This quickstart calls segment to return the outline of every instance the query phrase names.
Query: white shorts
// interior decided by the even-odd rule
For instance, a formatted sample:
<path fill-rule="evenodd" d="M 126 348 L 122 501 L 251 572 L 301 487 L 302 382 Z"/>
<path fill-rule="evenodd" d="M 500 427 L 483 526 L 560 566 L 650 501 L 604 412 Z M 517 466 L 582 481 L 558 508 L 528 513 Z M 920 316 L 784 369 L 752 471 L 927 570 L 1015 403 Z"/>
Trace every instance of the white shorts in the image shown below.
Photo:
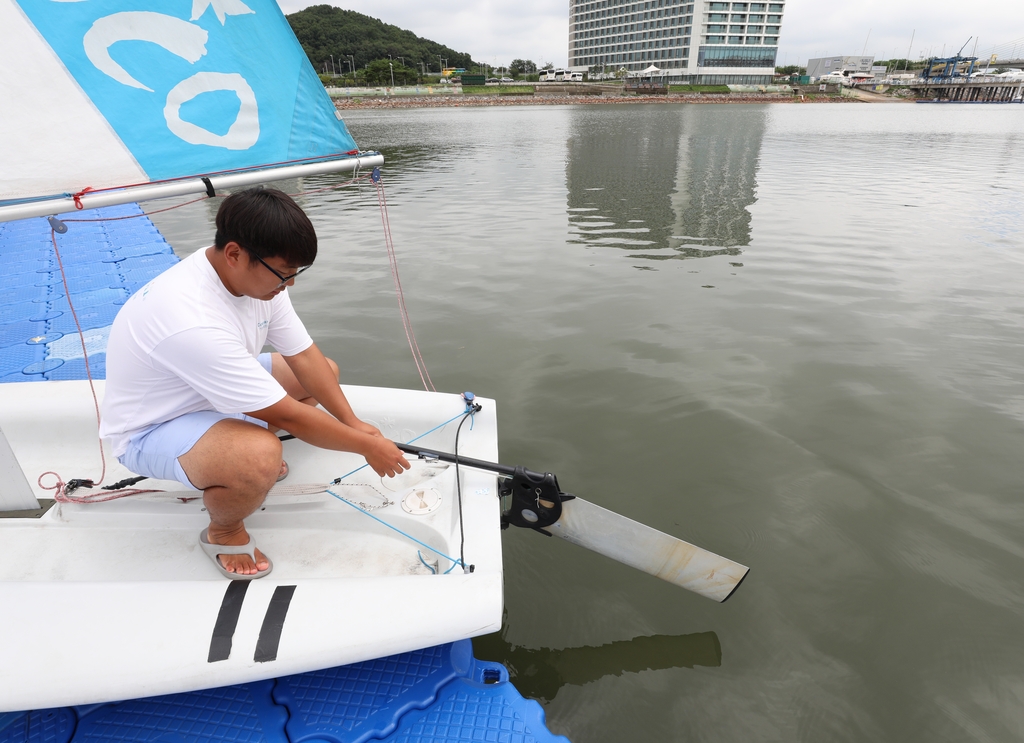
<path fill-rule="evenodd" d="M 117 460 L 133 473 L 157 479 L 176 481 L 193 490 L 198 490 L 192 484 L 178 461 L 179 457 L 188 452 L 213 425 L 224 419 L 235 419 L 247 421 L 266 428 L 268 423 L 241 413 L 229 414 L 210 410 L 189 413 L 146 429 L 132 437 L 124 454 Z M 271 371 L 271 353 L 263 353 L 257 358 L 267 371 Z"/>

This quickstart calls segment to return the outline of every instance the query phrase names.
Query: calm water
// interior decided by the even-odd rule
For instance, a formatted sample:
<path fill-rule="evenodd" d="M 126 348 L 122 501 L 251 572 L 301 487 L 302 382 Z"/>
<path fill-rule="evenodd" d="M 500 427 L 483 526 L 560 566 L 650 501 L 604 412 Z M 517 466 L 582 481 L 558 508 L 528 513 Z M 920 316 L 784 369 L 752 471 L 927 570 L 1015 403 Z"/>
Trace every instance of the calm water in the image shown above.
<path fill-rule="evenodd" d="M 502 633 L 476 642 L 478 655 L 504 661 L 522 692 L 544 702 L 550 727 L 580 743 L 623 741 L 1019 741 L 1024 722 L 1024 107 L 887 105 L 607 106 L 349 112 L 346 121 L 359 143 L 383 150 L 390 218 L 410 311 L 431 374 L 438 389 L 475 392 L 498 399 L 502 461 L 555 471 L 565 489 L 753 567 L 736 596 L 721 606 L 564 543 L 522 531 L 505 534 L 506 616 Z M 396 309 L 374 190 L 364 186 L 303 198 L 321 236 L 321 258 L 292 295 L 323 350 L 341 362 L 344 382 L 419 387 Z M 208 243 L 210 210 L 202 204 L 156 218 L 181 255 Z"/>

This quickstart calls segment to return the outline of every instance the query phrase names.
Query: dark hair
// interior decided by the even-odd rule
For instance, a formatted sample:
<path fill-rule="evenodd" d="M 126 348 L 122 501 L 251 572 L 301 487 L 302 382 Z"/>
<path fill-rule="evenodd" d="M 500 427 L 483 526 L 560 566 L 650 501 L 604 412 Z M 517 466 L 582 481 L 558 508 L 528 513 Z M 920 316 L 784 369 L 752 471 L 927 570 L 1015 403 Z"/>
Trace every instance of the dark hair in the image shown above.
<path fill-rule="evenodd" d="M 260 258 L 281 257 L 293 266 L 305 266 L 313 263 L 317 254 L 317 237 L 313 226 L 306 214 L 288 195 L 277 189 L 257 187 L 237 192 L 227 197 L 220 206 L 216 218 L 215 248 L 221 250 L 230 242 L 235 242 Z"/>

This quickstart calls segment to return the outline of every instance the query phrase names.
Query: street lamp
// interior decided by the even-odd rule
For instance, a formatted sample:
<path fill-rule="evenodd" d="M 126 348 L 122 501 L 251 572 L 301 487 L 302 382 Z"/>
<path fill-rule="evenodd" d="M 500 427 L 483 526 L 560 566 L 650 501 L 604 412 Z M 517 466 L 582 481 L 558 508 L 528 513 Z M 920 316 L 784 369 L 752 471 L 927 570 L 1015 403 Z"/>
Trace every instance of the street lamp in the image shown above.
<path fill-rule="evenodd" d="M 391 78 L 391 85 L 393 89 L 395 86 L 393 71 L 393 65 L 391 61 L 389 61 L 389 66 Z"/>
<path fill-rule="evenodd" d="M 330 56 L 329 54 L 331 61 L 331 68 L 332 74 L 336 74 L 334 59 L 332 53 Z"/>
<path fill-rule="evenodd" d="M 439 62 L 439 71 L 443 72 L 443 67 L 441 63 L 442 58 L 441 55 L 435 55 L 438 56 Z"/>

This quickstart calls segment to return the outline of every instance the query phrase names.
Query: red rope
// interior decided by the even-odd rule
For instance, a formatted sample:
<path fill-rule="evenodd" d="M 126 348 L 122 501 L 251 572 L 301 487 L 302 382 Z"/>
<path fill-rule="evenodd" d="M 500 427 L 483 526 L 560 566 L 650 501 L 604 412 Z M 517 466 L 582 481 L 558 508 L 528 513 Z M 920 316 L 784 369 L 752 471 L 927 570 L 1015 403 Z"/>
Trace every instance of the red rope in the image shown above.
<path fill-rule="evenodd" d="M 425 362 L 416 341 L 405 300 L 398 269 L 397 258 L 390 229 L 386 199 L 383 187 L 382 178 L 378 178 L 375 182 L 379 203 L 386 246 L 404 330 L 422 383 L 427 391 L 436 391 L 427 371 Z"/>
<path fill-rule="evenodd" d="M 100 409 L 93 379 L 91 373 L 85 339 L 72 300 L 56 237 L 56 233 L 51 225 L 51 240 L 60 271 L 65 293 L 65 297 L 76 325 L 81 343 L 87 376 L 92 394 L 98 429 L 100 423 Z M 98 437 L 102 467 L 101 474 L 98 484 L 102 483 L 105 477 L 106 471 L 105 455 L 103 450 L 102 441 Z"/>
<path fill-rule="evenodd" d="M 81 197 L 87 193 L 91 192 L 95 190 L 91 187 L 86 187 L 81 191 L 73 194 L 73 198 L 76 210 L 83 210 L 84 208 L 83 203 L 82 205 Z"/>
<path fill-rule="evenodd" d="M 121 498 L 145 493 L 164 492 L 159 490 L 151 489 L 125 489 L 93 493 L 81 496 L 70 495 L 66 489 L 67 485 L 57 472 L 48 471 L 41 474 L 37 480 L 37 484 L 42 490 L 55 490 L 54 499 L 58 502 L 84 504 L 97 503 L 115 500 Z M 56 479 L 56 483 L 51 486 L 44 485 L 42 479 L 47 475 L 53 475 Z"/>
<path fill-rule="evenodd" d="M 361 176 L 355 176 L 343 183 L 337 184 L 322 188 L 303 191 L 288 195 L 292 197 L 315 194 L 336 190 L 342 187 L 354 184 L 372 177 L 372 173 L 368 173 Z"/>
<path fill-rule="evenodd" d="M 375 183 L 377 192 L 389 262 L 394 282 L 404 330 L 422 383 L 427 391 L 436 391 L 428 372 L 413 331 L 398 270 L 397 255 L 394 248 L 387 210 L 387 205 L 382 182 L 378 179 Z M 54 499 L 59 502 L 85 504 L 106 502 L 133 495 L 164 491 L 149 489 L 127 489 L 93 493 L 81 496 L 70 495 L 67 491 L 67 484 L 57 472 L 47 471 L 38 476 L 37 483 L 41 489 L 54 491 Z M 88 357 L 84 335 L 73 304 L 55 233 L 51 226 L 51 240 L 57 260 L 68 304 L 75 322 L 82 347 L 88 381 L 90 385 L 98 429 L 101 419 L 99 405 Z M 161 209 L 118 217 L 61 220 L 65 222 L 99 222 L 132 219 L 177 209 L 210 198 L 204 196 L 199 198 Z M 354 177 L 344 183 L 297 193 L 291 196 L 299 196 L 330 191 L 372 177 L 372 173 Z M 92 487 L 101 485 L 106 475 L 106 464 L 102 441 L 98 438 L 101 461 L 101 477 Z M 83 209 L 80 197 L 93 189 L 87 188 L 74 195 L 76 208 Z M 53 475 L 57 481 L 51 486 L 45 486 L 42 481 L 46 475 Z"/>
<path fill-rule="evenodd" d="M 74 218 L 62 219 L 61 222 L 81 223 L 96 222 L 117 221 L 129 219 L 133 219 L 169 211 L 208 199 L 209 197 L 204 195 L 202 197 L 164 208 L 138 214 L 129 215 L 117 217 L 91 218 Z M 217 198 L 223 198 L 218 193 Z"/>
<path fill-rule="evenodd" d="M 48 471 L 41 474 L 37 480 L 37 484 L 42 490 L 55 490 L 54 499 L 59 502 L 86 503 L 103 502 L 147 492 L 162 492 L 157 490 L 126 489 L 78 496 L 70 495 L 66 489 L 67 485 L 57 472 Z M 97 428 L 100 424 L 100 409 L 90 366 L 84 335 L 73 304 L 55 232 L 51 226 L 51 239 L 61 276 L 67 301 L 77 329 L 82 348 L 86 371 L 93 399 Z M 92 485 L 94 487 L 101 485 L 106 475 L 106 464 L 102 441 L 97 435 L 101 461 L 101 477 Z M 42 481 L 45 475 L 53 475 L 57 482 L 51 486 L 44 485 Z M 67 220 L 71 221 L 93 221 L 91 220 Z"/>

